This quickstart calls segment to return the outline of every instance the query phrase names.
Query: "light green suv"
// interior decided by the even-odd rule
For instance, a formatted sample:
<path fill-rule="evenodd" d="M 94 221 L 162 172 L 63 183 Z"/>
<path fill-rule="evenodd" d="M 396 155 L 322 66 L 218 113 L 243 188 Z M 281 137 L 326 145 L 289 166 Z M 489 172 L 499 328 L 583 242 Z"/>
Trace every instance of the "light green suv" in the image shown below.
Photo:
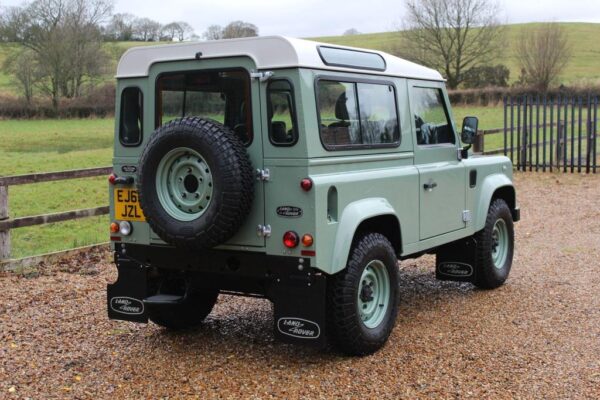
<path fill-rule="evenodd" d="M 346 354 L 361 355 L 372 353 L 384 345 L 395 323 L 399 301 L 399 260 L 431 253 L 437 255 L 436 278 L 470 282 L 481 288 L 496 288 L 505 282 L 511 268 L 514 244 L 513 222 L 519 220 L 510 159 L 470 155 L 456 129 L 442 76 L 435 71 L 384 53 L 280 37 L 264 37 L 137 48 L 127 51 L 118 65 L 114 171 L 110 178 L 111 241 L 120 278 L 108 287 L 108 317 L 139 322 L 151 321 L 166 328 L 179 329 L 196 326 L 211 312 L 219 293 L 265 297 L 274 303 L 274 334 L 281 340 L 318 346 L 331 342 Z M 469 117 L 465 119 L 461 138 L 468 146 L 477 132 L 477 118 Z"/>

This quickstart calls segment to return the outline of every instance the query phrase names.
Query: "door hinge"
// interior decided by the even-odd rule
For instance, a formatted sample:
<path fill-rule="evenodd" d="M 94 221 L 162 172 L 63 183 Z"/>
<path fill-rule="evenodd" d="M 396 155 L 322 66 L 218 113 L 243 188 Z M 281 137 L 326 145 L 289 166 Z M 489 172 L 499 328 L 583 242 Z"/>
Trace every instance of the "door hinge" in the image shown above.
<path fill-rule="evenodd" d="M 270 225 L 258 225 L 257 228 L 257 236 L 267 238 L 271 236 L 272 230 Z"/>
<path fill-rule="evenodd" d="M 261 83 L 262 82 L 265 82 L 269 80 L 274 74 L 274 72 L 270 71 L 264 71 L 262 72 L 254 72 L 250 73 L 250 77 L 254 79 L 259 79 Z"/>
<path fill-rule="evenodd" d="M 257 180 L 264 181 L 269 181 L 270 179 L 270 170 L 268 169 L 257 169 L 256 172 L 257 176 Z"/>
<path fill-rule="evenodd" d="M 471 211 L 469 210 L 464 210 L 462 213 L 462 218 L 463 222 L 467 223 L 471 221 Z"/>

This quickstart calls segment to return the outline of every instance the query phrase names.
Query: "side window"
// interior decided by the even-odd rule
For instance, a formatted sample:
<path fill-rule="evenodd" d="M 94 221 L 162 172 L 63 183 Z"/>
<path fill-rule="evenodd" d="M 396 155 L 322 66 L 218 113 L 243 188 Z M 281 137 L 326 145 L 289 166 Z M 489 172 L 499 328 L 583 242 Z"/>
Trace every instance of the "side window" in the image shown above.
<path fill-rule="evenodd" d="M 293 91 L 290 83 L 285 80 L 274 80 L 269 83 L 267 90 L 268 94 L 268 120 L 269 137 L 272 144 L 276 146 L 292 146 L 297 142 L 298 136 L 293 95 Z"/>
<path fill-rule="evenodd" d="M 350 145 L 361 144 L 360 124 L 358 114 L 358 108 L 357 97 L 354 83 L 327 81 L 323 80 L 318 82 L 318 96 L 319 114 L 321 126 L 321 137 L 325 146 L 346 146 Z"/>
<path fill-rule="evenodd" d="M 143 95 L 140 89 L 136 87 L 128 87 L 123 90 L 121 98 L 121 102 L 119 136 L 120 143 L 125 146 L 135 146 L 140 144 L 142 140 L 143 102 Z"/>
<path fill-rule="evenodd" d="M 455 135 L 448 114 L 442 90 L 438 88 L 434 88 L 412 87 L 412 106 L 415 121 L 417 142 L 420 145 L 425 145 L 449 143 L 455 144 Z"/>
<path fill-rule="evenodd" d="M 361 128 L 364 144 L 387 144 L 399 141 L 399 131 L 394 88 L 390 85 L 381 85 L 357 83 L 361 122 Z"/>
<path fill-rule="evenodd" d="M 357 147 L 369 148 L 375 146 L 395 146 L 399 144 L 400 136 L 395 91 L 393 85 L 356 82 L 338 82 L 322 80 L 318 82 L 318 97 L 321 138 L 325 147 L 329 150 Z"/>

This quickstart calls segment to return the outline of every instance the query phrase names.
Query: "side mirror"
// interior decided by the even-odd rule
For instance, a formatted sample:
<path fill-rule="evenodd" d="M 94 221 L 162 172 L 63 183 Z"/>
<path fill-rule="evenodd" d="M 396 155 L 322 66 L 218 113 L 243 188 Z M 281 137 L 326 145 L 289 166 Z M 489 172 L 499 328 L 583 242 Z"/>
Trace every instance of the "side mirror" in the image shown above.
<path fill-rule="evenodd" d="M 478 117 L 465 117 L 463 121 L 463 125 L 461 135 L 461 139 L 463 143 L 470 145 L 474 143 L 478 130 Z"/>

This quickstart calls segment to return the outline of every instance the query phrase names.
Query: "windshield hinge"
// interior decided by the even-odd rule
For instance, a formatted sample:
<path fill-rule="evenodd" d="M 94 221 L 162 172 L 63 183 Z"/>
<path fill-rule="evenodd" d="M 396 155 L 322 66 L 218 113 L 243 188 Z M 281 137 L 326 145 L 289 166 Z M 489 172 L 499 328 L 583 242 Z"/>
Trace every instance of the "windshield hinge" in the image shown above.
<path fill-rule="evenodd" d="M 274 74 L 274 72 L 270 71 L 264 71 L 262 72 L 254 72 L 250 73 L 251 78 L 260 80 L 260 82 L 265 82 L 269 80 Z"/>
<path fill-rule="evenodd" d="M 268 169 L 258 169 L 256 170 L 257 180 L 264 181 L 269 181 L 270 179 L 270 170 Z"/>

